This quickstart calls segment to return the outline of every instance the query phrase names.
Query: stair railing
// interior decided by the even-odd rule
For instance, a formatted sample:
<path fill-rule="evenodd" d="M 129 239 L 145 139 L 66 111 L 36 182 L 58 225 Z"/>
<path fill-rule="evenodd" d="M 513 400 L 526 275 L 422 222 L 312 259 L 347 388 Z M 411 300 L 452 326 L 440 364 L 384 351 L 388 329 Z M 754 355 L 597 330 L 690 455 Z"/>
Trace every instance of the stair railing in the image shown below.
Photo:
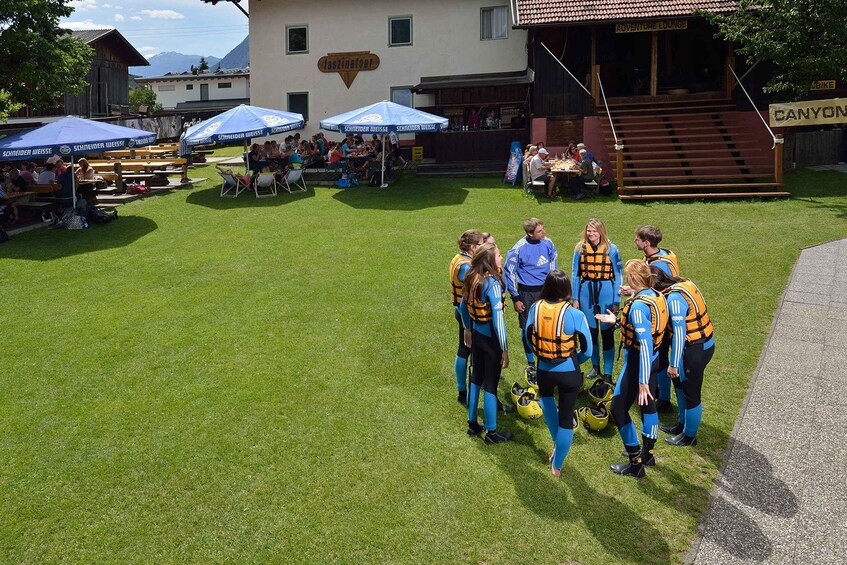
<path fill-rule="evenodd" d="M 736 74 L 733 68 L 730 65 L 729 69 L 732 73 L 737 85 L 740 87 L 763 124 L 770 134 L 773 140 L 774 160 L 774 176 L 775 182 L 779 185 L 783 185 L 783 155 L 784 139 L 781 134 L 775 134 L 764 119 L 761 114 L 757 109 L 750 96 L 744 87 L 741 81 Z"/>
<path fill-rule="evenodd" d="M 597 78 L 607 115 L 615 142 L 616 158 L 617 167 L 616 165 L 617 182 L 618 192 L 623 186 L 623 152 L 624 146 L 618 138 L 616 132 L 610 113 L 602 82 L 598 73 Z M 542 41 L 541 45 L 551 56 L 585 92 L 589 96 L 593 98 L 591 93 L 574 75 Z"/>

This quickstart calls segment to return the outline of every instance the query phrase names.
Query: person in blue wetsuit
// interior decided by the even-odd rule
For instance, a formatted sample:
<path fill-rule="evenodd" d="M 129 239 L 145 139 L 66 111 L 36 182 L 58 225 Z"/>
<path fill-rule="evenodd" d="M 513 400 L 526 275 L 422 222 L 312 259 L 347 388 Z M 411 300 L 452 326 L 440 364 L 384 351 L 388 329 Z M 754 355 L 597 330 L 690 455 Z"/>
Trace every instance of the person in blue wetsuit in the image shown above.
<path fill-rule="evenodd" d="M 472 350 L 464 344 L 463 327 L 459 309 L 462 297 L 463 282 L 466 274 L 470 267 L 473 254 L 483 241 L 482 233 L 475 229 L 470 229 L 461 234 L 457 241 L 459 251 L 450 262 L 449 272 L 451 287 L 451 297 L 454 308 L 454 315 L 458 325 L 458 347 L 454 364 L 455 375 L 458 392 L 457 400 L 460 404 L 467 405 L 467 387 L 466 383 L 468 359 Z"/>
<path fill-rule="evenodd" d="M 520 239 L 507 254 L 505 266 L 505 283 L 518 315 L 522 341 L 529 307 L 538 300 L 542 286 L 548 274 L 557 268 L 557 250 L 552 241 L 547 238 L 543 222 L 537 218 L 528 218 L 523 225 L 526 236 Z M 526 375 L 529 381 L 534 383 L 535 379 L 534 357 L 531 349 L 524 346 L 527 363 Z"/>
<path fill-rule="evenodd" d="M 612 385 L 612 373 L 614 361 L 614 324 L 601 323 L 595 318 L 596 314 L 604 313 L 608 310 L 617 315 L 619 307 L 619 292 L 622 280 L 622 262 L 617 246 L 609 241 L 604 223 L 600 219 L 592 218 L 587 222 L 581 240 L 575 247 L 572 265 L 572 287 L 577 290 L 574 306 L 580 309 L 587 319 L 595 346 L 592 355 L 592 369 L 585 378 L 592 379 L 602 374 L 605 381 Z M 603 365 L 601 370 L 600 363 L 599 338 L 602 334 Z"/>
<path fill-rule="evenodd" d="M 573 415 L 577 397 L 582 385 L 580 364 L 590 358 L 593 346 L 591 332 L 585 314 L 571 304 L 572 288 L 567 274 L 559 269 L 548 274 L 540 294 L 540 299 L 530 307 L 524 339 L 537 357 L 537 376 L 541 407 L 555 447 L 550 459 L 552 474 L 558 477 L 573 440 Z M 557 387 L 559 399 L 558 410 L 553 395 Z"/>
<path fill-rule="evenodd" d="M 658 434 L 658 416 L 655 403 L 658 350 L 668 322 L 667 305 L 663 296 L 652 289 L 651 271 L 645 262 L 638 260 L 631 260 L 626 263 L 624 271 L 633 295 L 623 306 L 619 323 L 621 331 L 621 344 L 625 351 L 623 366 L 617 381 L 612 399 L 611 414 L 622 438 L 629 461 L 611 465 L 610 469 L 615 473 L 639 478 L 645 476 L 644 465 L 655 465 L 653 450 Z M 641 411 L 643 448 L 639 443 L 636 428 L 629 415 L 629 410 L 636 398 Z M 605 314 L 595 315 L 598 320 L 605 323 L 615 323 L 615 315 L 609 311 Z"/>
<path fill-rule="evenodd" d="M 503 303 L 505 296 L 501 274 L 502 257 L 496 245 L 488 243 L 479 247 L 473 256 L 470 267 L 464 279 L 460 312 L 464 327 L 464 344 L 470 347 L 474 362 L 471 377 L 470 393 L 468 397 L 468 434 L 474 436 L 485 430 L 485 444 L 497 444 L 507 441 L 512 438 L 512 433 L 499 431 L 496 424 L 497 406 L 497 391 L 501 370 L 508 367 L 509 359 L 507 337 L 503 315 Z M 485 426 L 478 424 L 477 412 L 480 388 L 484 390 L 483 410 Z"/>
<path fill-rule="evenodd" d="M 643 261 L 650 266 L 654 265 L 661 269 L 670 276 L 675 277 L 680 276 L 679 262 L 677 256 L 671 250 L 659 247 L 663 238 L 663 234 L 659 228 L 651 225 L 642 225 L 635 231 L 635 244 L 638 250 L 644 253 Z M 657 376 L 658 388 L 658 394 L 657 409 L 659 413 L 672 413 L 672 406 L 670 401 L 671 393 L 671 384 L 670 379 L 667 375 L 668 355 L 669 344 L 665 343 L 659 357 L 659 371 Z M 629 294 L 627 287 L 623 287 L 621 293 Z"/>
<path fill-rule="evenodd" d="M 671 340 L 668 373 L 673 382 L 678 403 L 678 423 L 673 426 L 659 426 L 662 431 L 672 435 L 664 440 L 672 446 L 688 446 L 696 444 L 696 437 L 702 418 L 701 391 L 705 369 L 713 356 L 715 348 L 714 329 L 701 291 L 692 281 L 679 277 L 671 277 L 656 266 L 652 266 L 653 288 L 666 297 L 670 319 Z"/>

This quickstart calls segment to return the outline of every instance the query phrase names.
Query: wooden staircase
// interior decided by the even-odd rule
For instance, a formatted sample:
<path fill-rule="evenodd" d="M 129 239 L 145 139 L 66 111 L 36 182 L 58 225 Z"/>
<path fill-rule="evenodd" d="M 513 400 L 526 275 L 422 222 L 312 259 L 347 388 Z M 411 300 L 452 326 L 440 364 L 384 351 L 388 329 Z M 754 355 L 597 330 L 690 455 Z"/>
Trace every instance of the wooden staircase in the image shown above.
<path fill-rule="evenodd" d="M 718 198 L 783 197 L 790 195 L 775 178 L 774 154 L 750 133 L 734 103 L 727 99 L 700 99 L 684 101 L 615 101 L 608 104 L 618 139 L 624 144 L 622 173 L 623 183 L 618 183 L 618 196 L 623 200 Z M 600 122 L 610 158 L 605 168 L 608 178 L 618 178 L 615 142 L 608 119 L 604 117 Z M 605 115 L 605 108 L 598 108 L 598 113 Z"/>

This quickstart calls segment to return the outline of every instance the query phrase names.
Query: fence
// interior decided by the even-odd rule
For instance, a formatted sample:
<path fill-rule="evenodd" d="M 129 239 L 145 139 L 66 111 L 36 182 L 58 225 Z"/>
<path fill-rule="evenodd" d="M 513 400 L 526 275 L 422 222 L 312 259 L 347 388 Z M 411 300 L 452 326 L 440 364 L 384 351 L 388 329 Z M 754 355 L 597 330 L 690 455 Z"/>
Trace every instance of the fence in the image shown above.
<path fill-rule="evenodd" d="M 847 143 L 845 139 L 846 130 L 839 128 L 821 131 L 802 132 L 792 131 L 788 127 L 786 132 L 784 170 L 810 166 L 834 164 L 847 160 Z"/>

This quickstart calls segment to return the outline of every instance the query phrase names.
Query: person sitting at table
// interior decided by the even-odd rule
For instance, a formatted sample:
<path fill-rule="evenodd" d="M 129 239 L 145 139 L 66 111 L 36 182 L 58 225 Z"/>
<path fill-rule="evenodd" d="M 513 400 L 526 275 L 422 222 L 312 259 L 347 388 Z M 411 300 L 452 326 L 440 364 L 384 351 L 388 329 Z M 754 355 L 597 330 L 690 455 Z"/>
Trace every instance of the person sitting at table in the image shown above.
<path fill-rule="evenodd" d="M 58 159 L 55 161 L 54 172 L 57 178 L 65 172 L 68 168 L 67 164 L 61 159 Z"/>
<path fill-rule="evenodd" d="M 582 149 L 579 153 L 580 157 L 578 164 L 579 174 L 574 176 L 569 182 L 569 187 L 572 197 L 577 200 L 582 200 L 585 196 L 583 192 L 586 183 L 594 180 L 595 174 L 593 161 L 589 158 L 586 150 Z"/>
<path fill-rule="evenodd" d="M 247 157 L 248 163 L 248 168 L 254 176 L 261 172 L 267 165 L 267 161 L 264 160 L 263 151 L 260 149 L 258 144 L 254 143 L 251 147 L 251 149 Z"/>
<path fill-rule="evenodd" d="M 364 146 L 365 145 L 364 140 L 361 134 L 356 134 L 353 139 L 354 139 L 354 144 L 356 148 L 360 148 Z"/>
<path fill-rule="evenodd" d="M 328 154 L 328 162 L 327 169 L 343 171 L 346 169 L 346 161 L 342 157 L 339 147 L 340 144 L 336 142 L 331 142 Z"/>
<path fill-rule="evenodd" d="M 35 184 L 37 180 L 38 174 L 35 170 L 35 164 L 31 162 L 28 162 L 23 165 L 23 168 L 20 173 L 21 175 L 28 184 Z"/>
<path fill-rule="evenodd" d="M 530 177 L 533 181 L 540 180 L 546 184 L 547 188 L 547 196 L 552 199 L 556 197 L 556 177 L 549 172 L 550 164 L 546 162 L 549 154 L 547 150 L 542 148 L 538 150 L 537 154 L 531 158 L 529 165 L 530 173 Z"/>
<path fill-rule="evenodd" d="M 535 157 L 538 153 L 538 146 L 531 144 L 528 147 L 523 160 L 525 164 L 529 164 L 533 157 Z"/>
<path fill-rule="evenodd" d="M 78 167 L 76 174 L 78 182 L 83 183 L 94 183 L 96 179 L 96 171 L 89 164 L 86 158 L 81 158 L 78 162 Z"/>
<path fill-rule="evenodd" d="M 9 177 L 5 184 L 5 193 L 10 196 L 16 193 L 26 191 L 28 184 L 19 171 L 13 166 L 9 171 Z M 25 196 L 16 198 L 8 202 L 13 214 L 10 223 L 16 223 L 20 220 L 19 205 L 25 204 L 30 201 L 30 196 Z"/>
<path fill-rule="evenodd" d="M 55 181 L 56 177 L 54 170 L 55 168 L 55 164 L 47 162 L 40 173 L 37 178 L 37 184 L 42 185 L 46 185 L 50 184 Z"/>
<path fill-rule="evenodd" d="M 572 159 L 578 163 L 580 158 L 578 150 L 576 146 L 575 142 L 571 141 L 568 145 L 566 156 Z"/>
<path fill-rule="evenodd" d="M 323 140 L 320 135 L 316 134 L 312 136 L 312 142 L 320 154 L 322 156 L 326 155 L 326 148 Z"/>
<path fill-rule="evenodd" d="M 595 158 L 594 157 L 587 148 L 585 144 L 583 143 L 579 143 L 576 147 L 578 152 L 580 153 L 580 157 L 583 150 L 584 150 L 588 158 L 593 162 L 595 162 Z"/>
<path fill-rule="evenodd" d="M 376 140 L 371 151 L 366 158 L 363 168 L 364 170 L 364 180 L 369 180 L 373 174 L 378 174 L 381 170 L 383 155 L 383 148 L 380 141 Z"/>

